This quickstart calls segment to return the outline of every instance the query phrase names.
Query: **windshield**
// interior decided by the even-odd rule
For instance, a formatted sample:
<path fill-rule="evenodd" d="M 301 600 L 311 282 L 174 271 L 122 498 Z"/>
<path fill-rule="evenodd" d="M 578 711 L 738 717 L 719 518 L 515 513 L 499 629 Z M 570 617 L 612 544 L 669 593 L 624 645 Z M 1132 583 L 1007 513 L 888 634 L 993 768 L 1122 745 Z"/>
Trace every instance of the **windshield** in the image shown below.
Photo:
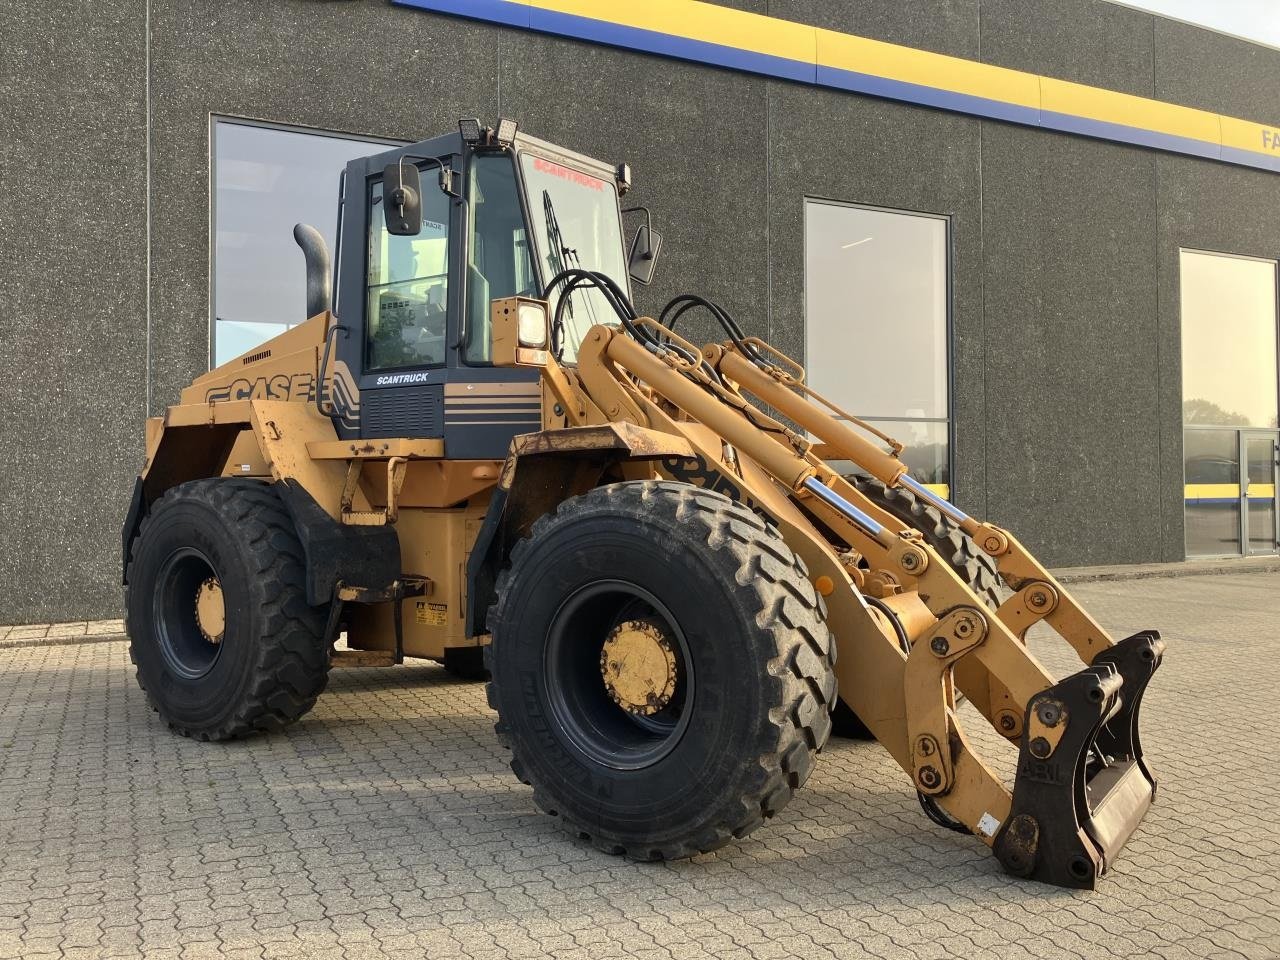
<path fill-rule="evenodd" d="M 566 269 L 578 268 L 606 273 L 626 291 L 628 284 L 616 188 L 613 183 L 531 154 L 522 154 L 522 166 L 535 240 L 546 281 Z M 562 361 L 571 362 L 576 358 L 578 344 L 590 327 L 598 323 L 618 323 L 617 315 L 597 289 L 588 288 L 575 291 L 564 311 L 564 327 L 560 342 Z M 553 298 L 548 305 L 554 316 L 558 298 Z"/>

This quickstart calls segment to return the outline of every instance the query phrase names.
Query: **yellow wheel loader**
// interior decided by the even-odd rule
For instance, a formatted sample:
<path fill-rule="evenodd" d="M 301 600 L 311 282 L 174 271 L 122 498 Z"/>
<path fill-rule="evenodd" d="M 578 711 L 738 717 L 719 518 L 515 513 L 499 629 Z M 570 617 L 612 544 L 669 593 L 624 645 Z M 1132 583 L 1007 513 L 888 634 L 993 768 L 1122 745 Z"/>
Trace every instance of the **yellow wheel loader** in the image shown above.
<path fill-rule="evenodd" d="M 331 667 L 435 659 L 458 675 L 487 679 L 497 732 L 538 806 L 602 849 L 641 859 L 686 857 L 747 835 L 782 809 L 806 780 L 833 726 L 875 738 L 901 766 L 929 818 L 988 845 L 1011 874 L 1086 889 L 1110 868 L 1156 794 L 1138 739 L 1139 702 L 1164 650 L 1154 630 L 1114 641 L 1007 531 L 971 517 L 908 474 L 899 444 L 813 392 L 800 365 L 744 331 L 721 305 L 693 294 L 675 298 L 654 320 L 633 308 L 630 282 L 650 280 L 661 241 L 643 208 L 621 208 L 631 172 L 521 134 L 509 119 L 492 128 L 464 119 L 458 132 L 348 164 L 340 184 L 336 269 L 314 228 L 294 229 L 306 261 L 309 320 L 192 382 L 175 405 L 147 423 L 146 458 L 123 530 L 127 620 L 139 680 L 156 711 L 181 735 L 218 740 L 286 726 L 313 706 Z M 1065 678 L 1053 677 L 1026 647 L 1027 630 L 1042 623 L 1068 642 L 1085 666 Z M 994 774 L 965 734 L 965 724 L 989 723 L 1017 757 L 1011 784 Z M 698 346 L 679 335 L 678 319 L 699 310 L 724 330 L 724 341 Z M 624 243 L 624 213 L 644 213 L 629 247 Z"/>

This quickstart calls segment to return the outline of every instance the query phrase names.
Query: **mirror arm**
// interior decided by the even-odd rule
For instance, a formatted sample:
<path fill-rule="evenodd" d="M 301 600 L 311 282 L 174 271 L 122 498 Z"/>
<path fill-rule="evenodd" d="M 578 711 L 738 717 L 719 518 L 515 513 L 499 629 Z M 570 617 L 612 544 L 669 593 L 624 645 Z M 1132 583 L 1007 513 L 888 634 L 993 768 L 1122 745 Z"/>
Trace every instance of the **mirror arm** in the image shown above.
<path fill-rule="evenodd" d="M 453 172 L 450 166 L 446 166 L 439 158 L 406 154 L 401 156 L 401 163 L 405 160 L 433 164 L 439 168 L 440 174 L 439 182 L 442 192 L 451 197 L 458 200 L 462 199 L 461 194 L 454 191 L 453 186 Z"/>

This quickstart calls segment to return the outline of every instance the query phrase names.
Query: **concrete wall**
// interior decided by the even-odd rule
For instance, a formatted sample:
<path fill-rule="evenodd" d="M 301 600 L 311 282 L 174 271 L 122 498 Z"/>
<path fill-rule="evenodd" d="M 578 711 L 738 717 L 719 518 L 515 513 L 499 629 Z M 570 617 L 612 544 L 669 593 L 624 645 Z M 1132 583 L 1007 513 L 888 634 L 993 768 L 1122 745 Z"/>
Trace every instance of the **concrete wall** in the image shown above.
<path fill-rule="evenodd" d="M 0 623 L 118 614 L 120 606 L 120 523 L 142 455 L 141 424 L 146 408 L 146 37 L 144 0 L 121 0 L 107 4 L 49 4 L 21 1 L 0 5 L 0 294 L 0 558 Z"/>
<path fill-rule="evenodd" d="M 16 46 L 0 67 L 0 351 L 7 483 L 0 485 L 0 622 L 119 615 L 119 523 L 141 452 L 143 410 L 159 412 L 206 363 L 208 340 L 208 166 L 210 113 L 410 140 L 453 127 L 458 115 L 514 116 L 533 134 L 635 166 L 638 202 L 649 203 L 667 242 L 658 281 L 639 298 L 648 309 L 690 288 L 720 298 L 754 331 L 802 353 L 803 199 L 812 196 L 947 214 L 953 218 L 955 490 L 962 506 L 1010 526 L 1051 564 L 1177 560 L 1183 555 L 1177 249 L 1183 245 L 1279 258 L 1280 180 L 1271 174 L 980 120 L 483 25 L 391 6 L 386 1 L 127 0 L 70 15 L 30 0 L 0 10 L 0 32 Z M 905 6 L 896 0 L 740 0 L 731 6 L 1277 124 L 1280 53 L 1096 0 L 942 0 Z"/>

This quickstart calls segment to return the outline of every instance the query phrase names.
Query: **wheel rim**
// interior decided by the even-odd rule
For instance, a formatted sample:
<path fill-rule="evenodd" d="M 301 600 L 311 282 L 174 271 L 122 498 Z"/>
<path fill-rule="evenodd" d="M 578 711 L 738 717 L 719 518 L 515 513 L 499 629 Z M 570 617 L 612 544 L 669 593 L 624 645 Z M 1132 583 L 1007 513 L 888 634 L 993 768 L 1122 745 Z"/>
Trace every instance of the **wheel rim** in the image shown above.
<path fill-rule="evenodd" d="M 225 633 L 225 610 L 219 577 L 207 557 L 196 548 L 182 548 L 170 554 L 161 567 L 153 602 L 153 621 L 162 656 L 171 672 L 185 679 L 196 679 L 209 673 L 218 659 Z"/>
<path fill-rule="evenodd" d="M 545 693 L 556 721 L 570 745 L 594 762 L 619 770 L 641 769 L 659 761 L 676 747 L 689 725 L 694 693 L 693 666 L 686 637 L 669 610 L 648 591 L 628 581 L 608 580 L 590 583 L 570 595 L 556 612 L 547 635 L 543 661 Z"/>

